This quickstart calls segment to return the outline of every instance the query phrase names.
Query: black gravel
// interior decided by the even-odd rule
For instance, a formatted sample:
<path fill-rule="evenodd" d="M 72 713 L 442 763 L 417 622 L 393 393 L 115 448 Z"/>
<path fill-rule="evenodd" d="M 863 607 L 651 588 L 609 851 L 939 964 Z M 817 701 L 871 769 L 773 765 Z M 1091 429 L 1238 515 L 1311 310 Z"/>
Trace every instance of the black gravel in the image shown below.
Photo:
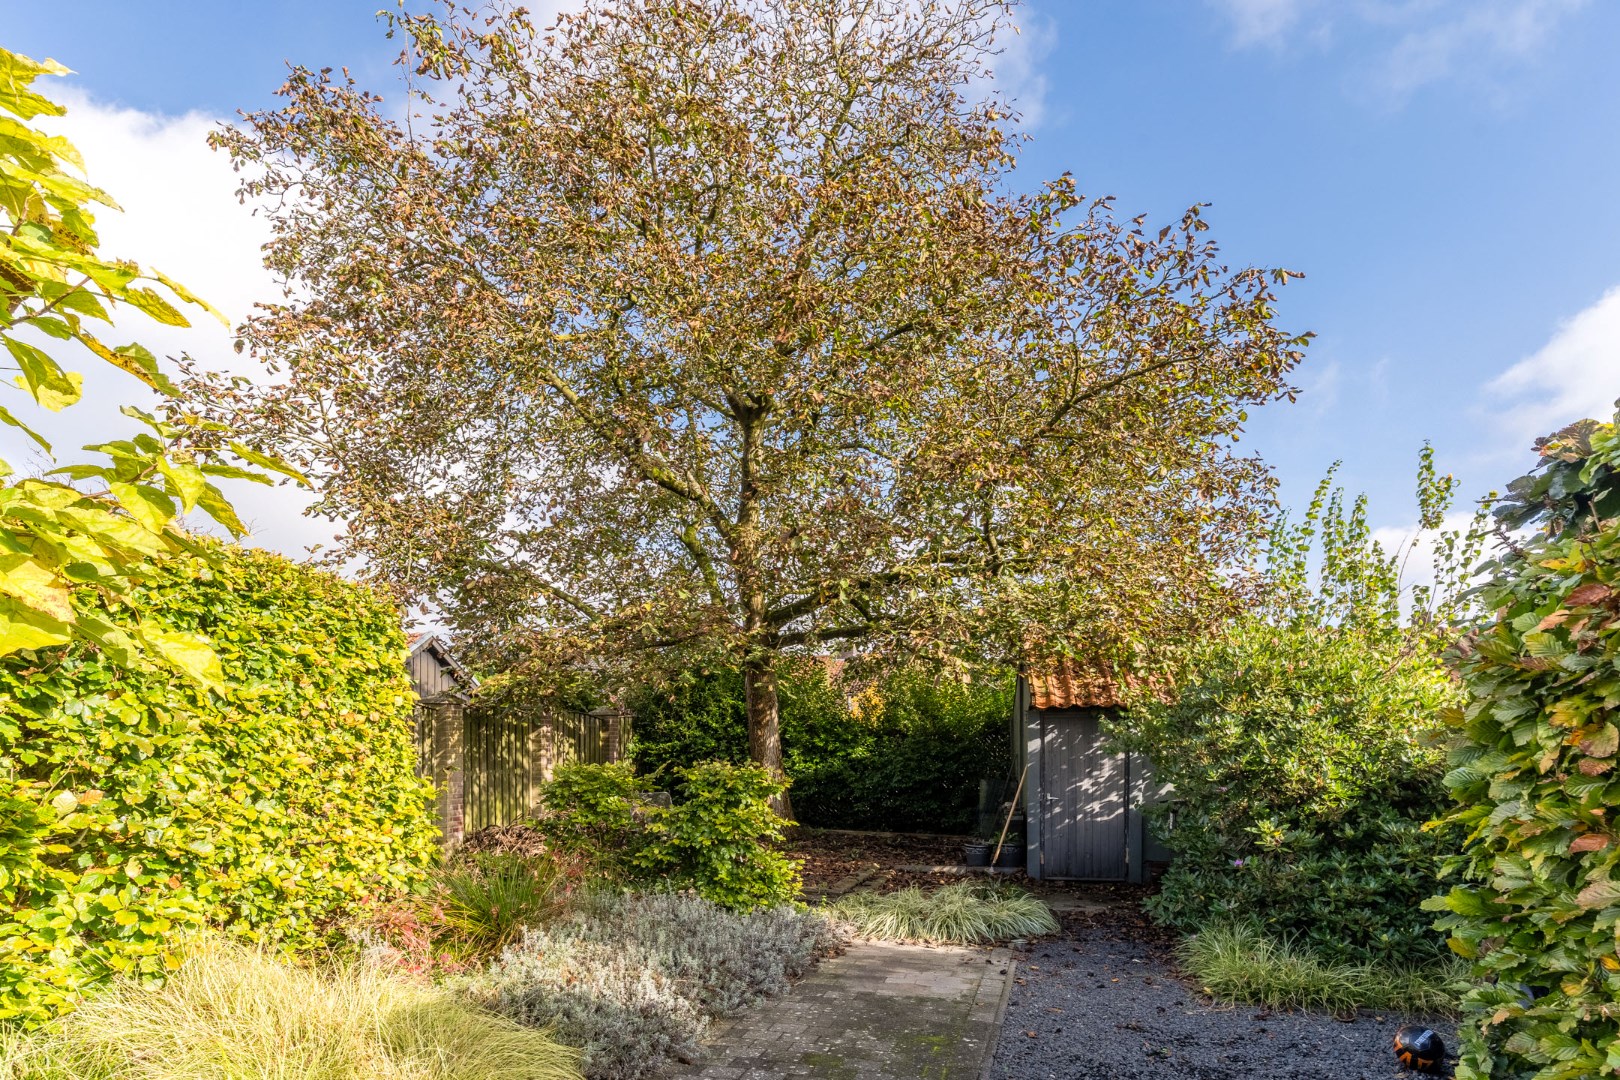
<path fill-rule="evenodd" d="M 1315 1080 L 1417 1080 L 1396 1064 L 1391 1047 L 1394 1033 L 1403 1023 L 1421 1022 L 1441 1033 L 1449 1051 L 1455 1051 L 1455 1029 L 1450 1023 L 1368 1012 L 1349 1020 L 1311 1013 L 1270 1013 L 1256 1007 L 1229 1007 L 1210 1004 L 1176 977 L 1163 944 L 1130 932 L 1130 928 L 1096 916 L 1070 925 L 1065 936 L 1032 945 L 1021 957 L 989 1080 L 1263 1080 L 1300 1077 Z"/>

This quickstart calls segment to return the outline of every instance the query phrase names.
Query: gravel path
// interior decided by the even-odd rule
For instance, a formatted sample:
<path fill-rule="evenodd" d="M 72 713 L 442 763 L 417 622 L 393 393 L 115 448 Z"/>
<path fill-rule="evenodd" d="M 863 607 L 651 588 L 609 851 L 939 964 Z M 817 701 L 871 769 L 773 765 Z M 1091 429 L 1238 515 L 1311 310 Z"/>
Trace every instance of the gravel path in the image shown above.
<path fill-rule="evenodd" d="M 1315 1014 L 1268 1013 L 1255 1007 L 1213 1007 L 1193 993 L 1170 972 L 1162 947 L 1135 937 L 1105 914 L 1071 921 L 1066 936 L 1034 945 L 1021 959 L 989 1080 L 1267 1080 L 1298 1077 L 1313 1080 L 1413 1080 L 1414 1075 L 1399 1070 L 1390 1048 L 1395 1030 L 1411 1018 L 1367 1013 L 1350 1022 Z M 1430 1022 L 1454 1051 L 1455 1035 L 1452 1025 Z"/>

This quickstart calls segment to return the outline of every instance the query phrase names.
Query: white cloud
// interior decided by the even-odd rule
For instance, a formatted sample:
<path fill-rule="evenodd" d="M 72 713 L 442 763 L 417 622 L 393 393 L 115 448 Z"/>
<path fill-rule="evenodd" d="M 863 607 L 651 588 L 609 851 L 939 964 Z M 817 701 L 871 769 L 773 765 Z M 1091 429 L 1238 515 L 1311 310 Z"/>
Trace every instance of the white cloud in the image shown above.
<path fill-rule="evenodd" d="M 1404 31 L 1384 58 L 1372 67 L 1377 86 L 1392 97 L 1401 98 L 1422 86 L 1461 73 L 1479 74 L 1470 68 L 1518 63 L 1538 55 L 1561 18 L 1583 6 L 1586 0 L 1474 0 L 1469 5 L 1432 23 L 1415 26 Z"/>
<path fill-rule="evenodd" d="M 1240 46 L 1278 43 L 1287 37 L 1299 24 L 1307 8 L 1314 6 L 1309 0 L 1215 0 L 1216 6 L 1223 10 L 1233 25 L 1234 42 Z"/>
<path fill-rule="evenodd" d="M 1320 364 L 1307 367 L 1299 379 L 1301 403 L 1320 418 L 1332 410 L 1339 402 L 1343 380 L 1341 364 L 1336 360 L 1331 360 Z"/>
<path fill-rule="evenodd" d="M 1538 57 L 1562 19 L 1584 7 L 1589 0 L 1341 0 L 1332 4 L 1317 0 L 1210 0 L 1231 25 L 1233 44 L 1239 47 L 1295 48 L 1302 42 L 1348 52 L 1357 84 L 1395 103 L 1426 85 L 1454 77 L 1490 85 L 1502 72 Z"/>
<path fill-rule="evenodd" d="M 124 212 L 101 208 L 96 221 L 103 255 L 132 259 L 170 275 L 221 310 L 234 327 L 249 313 L 254 303 L 278 294 L 276 284 L 261 263 L 260 250 L 269 235 L 266 225 L 236 201 L 236 178 L 225 155 L 210 150 L 205 140 L 219 119 L 196 112 L 174 117 L 103 105 L 68 89 L 52 86 L 49 91 L 69 108 L 65 118 L 38 121 L 42 127 L 67 136 L 84 155 L 87 179 L 112 194 Z M 52 441 L 59 461 L 84 460 L 78 446 L 132 435 L 143 428 L 117 411 L 121 404 L 153 405 L 156 399 L 141 384 L 75 347 L 69 350 L 52 343 L 69 367 L 87 375 L 84 400 L 58 414 L 43 413 L 27 404 L 10 403 Z M 251 543 L 299 556 L 308 545 L 331 542 L 334 525 L 301 516 L 311 497 L 299 489 L 232 482 L 226 492 L 253 533 Z M 233 353 L 233 332 L 198 309 L 188 309 L 192 328 L 166 327 L 127 307 L 115 312 L 115 328 L 97 333 L 117 345 L 136 340 L 161 357 L 188 353 L 210 367 L 248 372 L 256 366 Z M 37 454 L 32 456 L 8 428 L 0 442 L 5 457 L 19 466 L 50 467 Z"/>
<path fill-rule="evenodd" d="M 1492 380 L 1484 389 L 1499 428 L 1512 442 L 1511 448 L 1517 455 L 1528 449 L 1535 438 L 1582 418 L 1610 419 L 1614 414 L 1616 398 L 1620 398 L 1620 285 L 1609 289 L 1598 301 L 1561 324 L 1545 345 Z"/>
<path fill-rule="evenodd" d="M 995 89 L 1018 110 L 1024 130 L 1035 130 L 1045 119 L 1048 81 L 1041 69 L 1044 62 L 1057 46 L 1058 30 L 1056 22 L 1025 6 L 1019 9 L 1019 18 L 1015 33 L 1001 35 L 996 44 L 1001 51 L 992 61 Z"/>

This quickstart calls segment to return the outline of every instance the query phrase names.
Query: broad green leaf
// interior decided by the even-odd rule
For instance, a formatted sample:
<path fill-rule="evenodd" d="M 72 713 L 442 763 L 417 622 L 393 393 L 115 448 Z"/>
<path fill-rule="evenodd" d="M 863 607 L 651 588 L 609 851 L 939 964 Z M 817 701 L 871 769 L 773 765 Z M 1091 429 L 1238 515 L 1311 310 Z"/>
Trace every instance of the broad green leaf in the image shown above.
<path fill-rule="evenodd" d="M 305 487 L 311 486 L 310 482 L 304 474 L 280 458 L 262 453 L 238 441 L 231 441 L 229 445 L 232 452 L 248 463 L 285 475 Z"/>
<path fill-rule="evenodd" d="M 248 531 L 222 493 L 213 484 L 208 484 L 203 495 L 197 500 L 197 504 L 216 521 L 230 531 L 235 538 L 239 539 L 247 535 Z"/>
<path fill-rule="evenodd" d="M 168 481 L 174 493 L 181 500 L 182 512 L 188 513 L 197 506 L 210 487 L 205 475 L 194 463 L 172 460 L 167 457 L 160 457 L 157 462 L 160 472 Z"/>
<path fill-rule="evenodd" d="M 224 691 L 224 676 L 218 656 L 206 641 L 197 635 L 143 626 L 136 632 L 139 639 L 152 648 L 171 664 L 205 689 Z"/>
<path fill-rule="evenodd" d="M 162 534 L 175 516 L 176 504 L 168 494 L 148 485 L 114 482 L 109 485 L 109 489 L 122 507 L 138 522 L 151 533 Z"/>
<path fill-rule="evenodd" d="M 0 656 L 26 649 L 36 649 L 65 644 L 71 639 L 71 624 L 43 615 L 6 597 L 0 597 Z"/>
<path fill-rule="evenodd" d="M 4 406 L 0 406 L 0 424 L 14 427 L 20 430 L 38 445 L 47 453 L 51 452 L 52 448 L 50 443 L 28 425 L 19 419 Z"/>
<path fill-rule="evenodd" d="M 25 386 L 40 405 L 52 411 L 57 411 L 78 401 L 81 395 L 82 375 L 63 370 L 52 357 L 32 345 L 7 337 L 4 344 L 22 370 L 21 385 Z"/>
<path fill-rule="evenodd" d="M 180 311 L 154 291 L 143 287 L 130 287 L 124 295 L 124 300 L 159 322 L 169 326 L 187 327 L 191 324 Z"/>
<path fill-rule="evenodd" d="M 150 270 L 150 275 L 168 288 L 182 301 L 199 306 L 212 315 L 223 325 L 229 328 L 230 323 L 224 314 L 180 284 L 158 270 Z"/>
<path fill-rule="evenodd" d="M 69 593 L 55 573 L 32 556 L 17 554 L 0 555 L 0 592 L 42 614 L 63 622 L 71 622 L 74 616 Z"/>
<path fill-rule="evenodd" d="M 201 466 L 202 472 L 209 476 L 227 479 L 237 479 L 273 487 L 275 481 L 264 474 L 226 465 L 206 464 Z"/>

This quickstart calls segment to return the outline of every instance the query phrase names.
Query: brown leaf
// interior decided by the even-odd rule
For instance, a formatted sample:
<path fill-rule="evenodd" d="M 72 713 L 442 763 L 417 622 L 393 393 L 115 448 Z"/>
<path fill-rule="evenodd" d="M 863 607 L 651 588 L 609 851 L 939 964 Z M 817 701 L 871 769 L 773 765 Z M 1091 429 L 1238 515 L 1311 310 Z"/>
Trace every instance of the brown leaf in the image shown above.
<path fill-rule="evenodd" d="M 1592 757 L 1601 758 L 1613 757 L 1620 748 L 1620 729 L 1611 724 L 1603 724 L 1598 730 L 1582 739 L 1579 744 L 1581 750 Z"/>
<path fill-rule="evenodd" d="M 1571 853 L 1582 853 L 1600 850 L 1609 845 L 1609 838 L 1605 835 L 1598 833 L 1587 833 L 1576 838 L 1571 844 L 1569 849 Z"/>
<path fill-rule="evenodd" d="M 1536 631 L 1545 631 L 1557 627 L 1569 618 L 1571 612 L 1562 608 L 1553 612 L 1541 620 L 1536 627 Z"/>
<path fill-rule="evenodd" d="M 1593 606 L 1604 602 L 1614 595 L 1614 591 L 1610 586 L 1596 582 L 1590 582 L 1580 586 L 1567 595 L 1565 603 L 1571 606 Z"/>
<path fill-rule="evenodd" d="M 1577 768 L 1583 774 L 1589 776 L 1597 776 L 1605 774 L 1613 768 L 1613 761 L 1589 758 L 1581 760 Z"/>

